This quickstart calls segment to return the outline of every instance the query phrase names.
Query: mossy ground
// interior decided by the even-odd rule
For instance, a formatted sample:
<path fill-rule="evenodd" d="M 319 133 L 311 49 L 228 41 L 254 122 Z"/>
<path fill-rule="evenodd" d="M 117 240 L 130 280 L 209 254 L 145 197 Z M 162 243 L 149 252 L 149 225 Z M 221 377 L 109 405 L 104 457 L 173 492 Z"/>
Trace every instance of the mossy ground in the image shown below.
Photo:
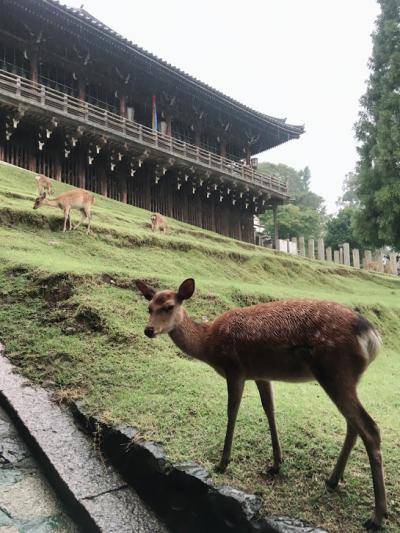
<path fill-rule="evenodd" d="M 384 339 L 385 348 L 361 381 L 360 394 L 365 406 L 381 427 L 390 515 L 386 531 L 398 532 L 400 528 L 400 425 L 399 358 L 398 341 L 400 334 L 400 279 L 291 257 L 245 244 L 171 220 L 169 235 L 153 235 L 150 230 L 149 212 L 96 196 L 93 220 L 94 235 L 86 236 L 84 229 L 62 234 L 62 212 L 47 207 L 33 212 L 34 182 L 32 173 L 0 164 L 0 340 L 6 345 L 7 355 L 33 380 L 56 390 L 59 397 L 83 397 L 90 410 L 107 421 L 127 423 L 139 427 L 144 437 L 162 441 L 171 460 L 195 459 L 211 471 L 221 452 L 226 420 L 226 394 L 224 381 L 208 367 L 181 354 L 167 336 L 153 342 L 142 335 L 147 319 L 146 303 L 134 289 L 134 279 L 143 278 L 160 287 L 176 287 L 186 277 L 195 277 L 197 285 L 196 294 L 187 306 L 192 316 L 200 320 L 235 306 L 288 297 L 310 297 L 335 300 L 358 308 L 376 324 Z M 272 483 L 266 482 L 263 473 L 271 458 L 270 440 L 265 419 L 254 384 L 248 382 L 237 423 L 232 462 L 225 475 L 212 474 L 215 482 L 262 494 L 266 513 L 282 513 L 302 518 L 336 532 L 362 531 L 360 525 L 372 510 L 373 494 L 368 460 L 362 444 L 358 442 L 349 462 L 345 480 L 336 494 L 325 491 L 324 481 L 333 466 L 344 438 L 345 423 L 318 384 L 275 384 L 277 421 L 285 458 L 282 474 Z M 67 189 L 66 185 L 56 184 L 57 194 Z"/>

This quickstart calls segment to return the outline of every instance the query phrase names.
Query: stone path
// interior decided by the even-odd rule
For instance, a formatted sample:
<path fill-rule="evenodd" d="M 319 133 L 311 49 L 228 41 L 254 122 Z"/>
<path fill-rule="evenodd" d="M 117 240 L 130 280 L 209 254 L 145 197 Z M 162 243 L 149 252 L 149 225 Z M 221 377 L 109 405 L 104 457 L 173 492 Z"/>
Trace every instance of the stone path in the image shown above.
<path fill-rule="evenodd" d="M 0 407 L 0 533 L 48 533 L 52 532 L 65 533 L 77 533 L 77 529 L 66 514 L 57 498 L 47 482 L 39 471 L 38 466 L 27 447 L 19 436 L 6 413 Z"/>

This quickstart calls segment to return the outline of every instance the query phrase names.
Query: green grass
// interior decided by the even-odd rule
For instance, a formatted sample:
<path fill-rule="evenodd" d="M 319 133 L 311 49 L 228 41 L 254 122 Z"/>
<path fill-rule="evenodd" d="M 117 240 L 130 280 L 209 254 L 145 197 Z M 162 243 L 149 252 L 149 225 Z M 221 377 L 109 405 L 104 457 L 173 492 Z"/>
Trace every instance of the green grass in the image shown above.
<path fill-rule="evenodd" d="M 386 531 L 400 531 L 399 470 L 400 409 L 398 339 L 400 335 L 400 280 L 388 276 L 366 273 L 335 265 L 294 258 L 233 240 L 172 220 L 170 235 L 151 234 L 149 212 L 96 196 L 93 214 L 93 235 L 87 236 L 84 228 L 62 234 L 62 211 L 46 207 L 36 211 L 31 210 L 35 193 L 33 173 L 0 163 L 0 338 L 6 346 L 7 354 L 23 373 L 35 381 L 57 390 L 59 397 L 82 396 L 91 412 L 110 422 L 123 422 L 138 427 L 144 437 L 162 442 L 171 460 L 194 459 L 212 471 L 221 451 L 226 421 L 226 384 L 212 369 L 181 354 L 167 336 L 150 341 L 142 334 L 147 318 L 146 302 L 134 290 L 134 278 L 145 278 L 158 287 L 176 287 L 185 277 L 195 277 L 197 285 L 195 296 L 187 305 L 192 316 L 200 320 L 213 317 L 230 307 L 287 297 L 310 297 L 335 300 L 358 308 L 375 323 L 383 336 L 385 348 L 366 374 L 360 386 L 360 395 L 366 407 L 381 427 L 390 515 Z M 216 484 L 228 484 L 263 496 L 266 513 L 282 513 L 305 519 L 332 532 L 359 532 L 361 520 L 367 518 L 373 507 L 372 483 L 367 456 L 359 441 L 349 461 L 345 481 L 335 495 L 325 492 L 324 481 L 334 464 L 344 437 L 345 423 L 318 384 L 275 384 L 277 421 L 285 458 L 282 474 L 271 484 L 265 482 L 262 473 L 271 460 L 271 446 L 265 418 L 253 383 L 248 382 L 238 420 L 231 465 L 225 475 L 212 474 Z M 68 186 L 56 183 L 56 194 L 66 190 Z"/>

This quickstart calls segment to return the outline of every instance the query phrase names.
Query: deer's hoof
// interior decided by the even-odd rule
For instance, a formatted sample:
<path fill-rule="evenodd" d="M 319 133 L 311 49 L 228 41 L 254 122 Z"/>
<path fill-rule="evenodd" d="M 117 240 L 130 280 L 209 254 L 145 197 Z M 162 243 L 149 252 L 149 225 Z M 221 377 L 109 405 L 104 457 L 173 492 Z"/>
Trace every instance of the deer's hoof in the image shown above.
<path fill-rule="evenodd" d="M 382 530 L 382 526 L 374 521 L 373 519 L 368 519 L 367 521 L 363 523 L 363 527 L 368 531 L 377 531 Z"/>
<path fill-rule="evenodd" d="M 280 466 L 272 466 L 267 469 L 266 474 L 268 477 L 272 479 L 277 476 L 280 472 Z"/>
<path fill-rule="evenodd" d="M 326 487 L 329 492 L 333 492 L 337 489 L 339 484 L 339 480 L 336 480 L 326 479 L 325 482 Z"/>
<path fill-rule="evenodd" d="M 214 469 L 216 473 L 223 473 L 226 471 L 229 461 L 222 461 L 216 465 Z"/>

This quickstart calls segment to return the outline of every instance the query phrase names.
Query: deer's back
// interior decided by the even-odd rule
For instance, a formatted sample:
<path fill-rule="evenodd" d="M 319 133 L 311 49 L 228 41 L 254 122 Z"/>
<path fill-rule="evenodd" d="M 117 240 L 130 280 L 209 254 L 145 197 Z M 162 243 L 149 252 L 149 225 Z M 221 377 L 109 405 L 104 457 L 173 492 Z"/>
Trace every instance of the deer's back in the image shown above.
<path fill-rule="evenodd" d="M 339 358 L 352 358 L 357 372 L 362 372 L 367 363 L 361 353 L 357 337 L 357 323 L 359 316 L 356 312 L 333 302 L 324 302 L 309 300 L 286 300 L 231 310 L 223 314 L 212 323 L 210 330 L 210 348 L 214 355 L 213 359 L 228 370 L 232 365 L 243 371 L 248 379 L 262 378 L 292 381 L 306 381 L 315 377 L 315 366 L 320 363 L 325 354 Z"/>
<path fill-rule="evenodd" d="M 80 189 L 74 189 L 74 190 L 63 193 L 54 199 L 61 204 L 67 204 L 74 208 L 78 209 L 85 205 L 92 204 L 94 199 L 93 194 L 87 191 Z"/>

